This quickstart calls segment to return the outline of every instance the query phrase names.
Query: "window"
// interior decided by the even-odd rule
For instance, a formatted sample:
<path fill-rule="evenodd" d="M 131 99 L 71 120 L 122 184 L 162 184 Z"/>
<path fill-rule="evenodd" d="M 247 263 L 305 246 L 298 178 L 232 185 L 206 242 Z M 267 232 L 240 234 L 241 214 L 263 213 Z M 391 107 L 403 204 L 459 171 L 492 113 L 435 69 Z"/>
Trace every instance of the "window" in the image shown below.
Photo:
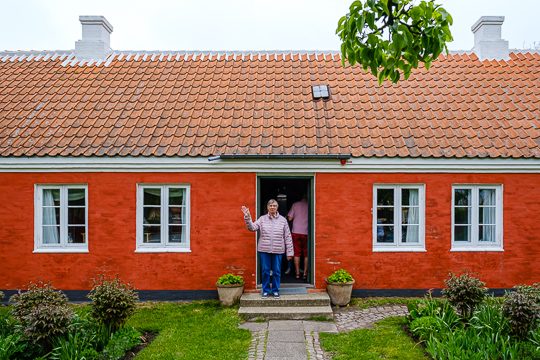
<path fill-rule="evenodd" d="M 35 211 L 35 252 L 88 252 L 87 203 L 87 187 L 84 185 L 37 185 L 35 193 L 36 202 Z"/>
<path fill-rule="evenodd" d="M 452 250 L 463 251 L 469 251 L 502 250 L 502 187 L 499 185 L 457 185 L 453 187 L 452 206 Z"/>
<path fill-rule="evenodd" d="M 374 192 L 373 219 L 373 247 L 374 251 L 425 251 L 424 240 L 424 189 L 423 185 L 408 185 L 374 185 Z"/>
<path fill-rule="evenodd" d="M 185 185 L 139 185 L 138 189 L 137 222 L 137 252 L 189 252 L 189 195 L 189 186 Z"/>
<path fill-rule="evenodd" d="M 314 100 L 323 98 L 324 99 L 328 99 L 330 96 L 329 89 L 328 85 L 312 85 L 312 91 Z"/>

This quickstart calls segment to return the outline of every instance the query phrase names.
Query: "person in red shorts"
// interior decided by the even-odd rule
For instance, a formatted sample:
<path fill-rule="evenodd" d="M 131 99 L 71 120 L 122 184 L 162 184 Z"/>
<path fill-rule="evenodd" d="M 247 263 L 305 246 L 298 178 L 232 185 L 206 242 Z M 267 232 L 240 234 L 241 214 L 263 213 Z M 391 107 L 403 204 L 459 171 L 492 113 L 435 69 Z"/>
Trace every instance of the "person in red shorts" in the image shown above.
<path fill-rule="evenodd" d="M 294 251 L 294 261 L 296 274 L 296 278 L 300 279 L 300 257 L 304 256 L 303 280 L 307 279 L 308 257 L 307 241 L 308 231 L 308 204 L 306 195 L 304 195 L 302 199 L 293 204 L 289 212 L 287 217 L 289 221 L 292 221 L 292 235 Z"/>

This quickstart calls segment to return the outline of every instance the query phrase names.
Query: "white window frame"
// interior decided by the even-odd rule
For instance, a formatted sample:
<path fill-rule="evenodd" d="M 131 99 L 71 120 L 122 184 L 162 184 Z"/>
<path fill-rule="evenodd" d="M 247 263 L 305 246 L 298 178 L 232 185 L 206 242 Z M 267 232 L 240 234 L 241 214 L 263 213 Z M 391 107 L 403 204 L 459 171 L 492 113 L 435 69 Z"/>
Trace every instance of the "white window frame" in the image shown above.
<path fill-rule="evenodd" d="M 372 225 L 372 238 L 373 252 L 425 252 L 425 188 L 425 184 L 374 184 L 373 189 Z M 401 191 L 403 189 L 418 189 L 419 217 L 419 240 L 418 244 L 404 243 L 400 241 L 402 232 Z M 377 189 L 394 189 L 394 197 L 394 243 L 377 243 Z"/>
<path fill-rule="evenodd" d="M 451 214 L 451 251 L 504 251 L 503 244 L 503 188 L 502 184 L 454 184 L 452 187 Z M 496 229 L 495 234 L 496 240 L 493 244 L 479 242 L 479 204 L 478 200 L 479 194 L 479 189 L 494 189 L 496 192 L 496 223 L 495 221 Z M 455 239 L 455 189 L 467 189 L 471 190 L 472 199 L 471 210 L 472 208 L 471 221 L 471 242 L 456 242 Z"/>
<path fill-rule="evenodd" d="M 191 252 L 190 247 L 190 210 L 191 206 L 190 197 L 190 184 L 177 184 L 171 183 L 163 184 L 141 183 L 137 185 L 136 227 L 136 248 L 135 252 L 145 253 L 158 252 Z M 143 230 L 143 211 L 144 197 L 143 190 L 146 188 L 157 188 L 161 189 L 161 221 L 160 225 L 161 229 L 161 243 L 144 243 L 143 240 L 144 235 Z M 168 219 L 168 205 L 167 201 L 169 188 L 181 188 L 185 190 L 185 213 L 186 217 L 185 221 L 186 227 L 185 231 L 186 239 L 186 243 L 170 243 L 167 241 L 169 228 Z"/>
<path fill-rule="evenodd" d="M 44 185 L 36 183 L 34 191 L 34 222 L 35 226 L 34 231 L 34 253 L 88 253 L 88 244 L 89 240 L 88 225 L 88 207 L 89 202 L 88 195 L 88 187 L 84 184 L 50 184 Z M 43 219 L 43 189 L 60 189 L 60 244 L 43 244 L 43 235 L 42 229 Z M 68 198 L 67 194 L 69 189 L 85 189 L 85 244 L 77 244 L 67 242 L 68 234 Z"/>

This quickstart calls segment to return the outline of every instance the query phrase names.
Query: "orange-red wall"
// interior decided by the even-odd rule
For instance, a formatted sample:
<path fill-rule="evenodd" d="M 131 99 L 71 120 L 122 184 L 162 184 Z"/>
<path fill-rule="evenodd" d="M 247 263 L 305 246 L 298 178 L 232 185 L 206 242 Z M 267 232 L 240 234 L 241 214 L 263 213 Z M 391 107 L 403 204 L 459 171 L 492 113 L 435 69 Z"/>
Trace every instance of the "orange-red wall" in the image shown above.
<path fill-rule="evenodd" d="M 245 203 L 254 208 L 256 183 L 254 174 L 174 173 L 71 173 L 59 174 L 39 173 L 5 174 L 0 175 L 0 289 L 12 289 L 23 287 L 31 280 L 50 280 L 55 287 L 63 289 L 90 289 L 93 279 L 99 274 L 119 275 L 121 279 L 131 282 L 137 289 L 214 289 L 218 275 L 228 272 L 242 273 L 246 278 L 247 286 L 255 287 L 255 236 L 245 229 L 240 205 Z M 191 183 L 191 253 L 134 253 L 136 245 L 136 183 Z M 88 228 L 89 254 L 33 254 L 34 244 L 34 184 L 46 184 L 51 183 L 88 183 Z"/>
<path fill-rule="evenodd" d="M 331 174 L 324 173 L 316 176 L 316 233 L 317 283 L 321 285 L 325 275 L 340 267 L 348 269 L 356 279 L 355 288 L 376 289 L 406 289 L 441 288 L 450 271 L 455 272 L 471 271 L 476 273 L 491 288 L 508 288 L 520 283 L 540 282 L 540 175 L 536 174 Z M 372 217 L 373 185 L 377 183 L 425 183 L 425 239 L 427 253 L 372 253 Z M 451 242 L 451 185 L 479 183 L 503 184 L 503 238 L 504 252 L 450 252 Z"/>
<path fill-rule="evenodd" d="M 212 289 L 218 276 L 226 272 L 240 273 L 245 277 L 248 288 L 255 288 L 255 236 L 244 228 L 240 206 L 245 204 L 254 210 L 256 198 L 256 173 L 2 173 L 0 179 L 0 289 L 23 288 L 29 281 L 48 280 L 59 289 L 88 289 L 97 274 L 118 275 L 139 289 L 191 290 Z M 355 288 L 382 289 L 407 289 L 441 287 L 449 272 L 474 271 L 491 287 L 497 288 L 540 281 L 540 174 L 336 174 L 322 173 L 316 175 L 316 287 L 324 287 L 323 279 L 333 270 L 343 267 L 352 272 L 356 279 Z M 134 253 L 136 238 L 136 183 L 191 183 L 191 253 Z M 89 254 L 34 254 L 34 184 L 52 184 L 88 183 Z M 374 183 L 424 183 L 426 192 L 426 253 L 372 253 L 372 191 Z M 451 186 L 455 183 L 480 183 L 503 184 L 504 210 L 504 252 L 450 252 L 451 220 Z"/>

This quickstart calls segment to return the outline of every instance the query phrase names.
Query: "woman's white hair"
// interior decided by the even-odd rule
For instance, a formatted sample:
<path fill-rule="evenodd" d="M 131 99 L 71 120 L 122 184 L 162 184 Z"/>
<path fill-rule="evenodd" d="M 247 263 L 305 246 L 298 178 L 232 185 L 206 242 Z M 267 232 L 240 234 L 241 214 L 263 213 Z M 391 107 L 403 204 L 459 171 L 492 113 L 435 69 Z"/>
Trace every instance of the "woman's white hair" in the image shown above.
<path fill-rule="evenodd" d="M 278 204 L 277 200 L 273 199 L 269 199 L 271 200 L 268 200 L 267 205 L 267 207 L 271 204 L 275 203 L 279 208 L 279 202 Z"/>

